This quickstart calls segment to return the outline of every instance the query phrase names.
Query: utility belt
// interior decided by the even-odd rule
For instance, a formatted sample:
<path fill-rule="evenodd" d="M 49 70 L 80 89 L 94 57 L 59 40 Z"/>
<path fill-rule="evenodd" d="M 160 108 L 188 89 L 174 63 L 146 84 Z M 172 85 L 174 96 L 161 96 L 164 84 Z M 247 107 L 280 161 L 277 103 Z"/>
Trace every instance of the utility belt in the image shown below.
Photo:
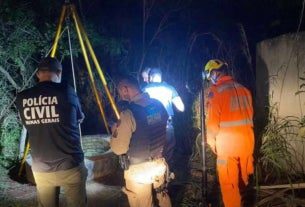
<path fill-rule="evenodd" d="M 141 158 L 137 158 L 129 157 L 130 164 L 140 164 L 146 162 L 152 161 L 163 158 L 163 156 L 158 156 L 154 157 L 150 157 L 145 159 Z"/>
<path fill-rule="evenodd" d="M 130 165 L 140 164 L 142 163 L 151 161 L 156 160 L 162 158 L 163 158 L 163 156 L 159 156 L 146 158 L 140 158 L 130 157 L 126 154 L 124 154 L 119 156 L 119 161 L 120 165 L 123 170 L 128 170 Z"/>

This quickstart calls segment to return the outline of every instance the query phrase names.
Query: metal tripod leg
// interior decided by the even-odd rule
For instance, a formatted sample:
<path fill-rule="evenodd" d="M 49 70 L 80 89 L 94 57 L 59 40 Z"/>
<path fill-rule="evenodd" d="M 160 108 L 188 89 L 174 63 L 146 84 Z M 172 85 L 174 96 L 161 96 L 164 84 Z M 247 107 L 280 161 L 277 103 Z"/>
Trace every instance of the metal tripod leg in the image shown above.
<path fill-rule="evenodd" d="M 52 51 L 50 56 L 53 57 L 55 57 L 55 54 L 58 46 L 58 42 L 60 37 L 60 33 L 62 29 L 63 22 L 65 15 L 67 7 L 66 5 L 63 5 L 60 16 L 59 21 L 57 27 L 56 33 L 53 46 Z"/>
<path fill-rule="evenodd" d="M 88 57 L 87 51 L 85 47 L 82 35 L 80 29 L 77 19 L 75 11 L 76 10 L 72 10 L 72 15 L 76 28 L 79 40 L 83 54 L 84 59 L 85 61 L 89 76 L 92 88 L 97 102 L 98 106 L 100 110 L 101 115 L 105 124 L 105 128 L 106 128 L 108 134 L 110 134 L 106 118 L 105 113 L 102 106 L 101 100 L 98 93 L 95 82 L 92 70 Z"/>
<path fill-rule="evenodd" d="M 55 55 L 55 53 L 57 49 L 59 39 L 60 39 L 62 27 L 63 22 L 66 11 L 66 6 L 65 4 L 62 8 L 59 20 L 57 27 L 56 33 L 53 46 L 52 48 L 51 55 L 49 56 L 54 57 Z M 22 173 L 26 159 L 27 156 L 29 152 L 30 146 L 28 139 L 26 145 L 26 146 L 21 162 L 20 167 L 18 172 L 18 176 L 20 177 Z"/>
<path fill-rule="evenodd" d="M 102 106 L 101 100 L 97 90 L 88 56 L 85 46 L 84 42 L 85 42 L 90 54 L 92 58 L 98 73 L 101 80 L 107 96 L 111 104 L 111 106 L 115 113 L 117 119 L 120 118 L 118 110 L 113 98 L 108 88 L 107 83 L 105 77 L 101 68 L 94 52 L 91 44 L 85 31 L 83 26 L 80 21 L 74 5 L 67 2 L 68 4 L 63 5 L 58 23 L 56 32 L 52 49 L 50 56 L 54 58 L 58 47 L 58 43 L 61 36 L 62 27 L 65 16 L 68 9 L 71 11 L 77 31 L 83 54 L 89 75 L 90 80 L 92 88 L 102 117 L 108 134 L 110 134 L 104 110 Z M 26 158 L 30 148 L 29 142 L 27 142 L 26 149 L 23 156 L 18 175 L 20 176 L 22 172 Z"/>
<path fill-rule="evenodd" d="M 26 146 L 26 147 L 23 153 L 22 160 L 21 164 L 20 165 L 18 176 L 20 177 L 21 173 L 22 173 L 25 161 L 27 156 L 29 152 L 30 146 L 28 140 L 27 140 L 25 144 Z M 53 50 L 54 46 L 54 43 L 53 45 L 47 54 L 48 54 Z M 60 38 L 65 30 L 63 30 L 63 31 L 59 33 L 59 38 Z M 35 74 L 34 72 L 32 76 Z M 46 54 L 45 58 L 47 56 Z M 37 69 L 36 70 L 37 72 Z"/>
<path fill-rule="evenodd" d="M 88 49 L 90 54 L 98 73 L 103 85 L 108 99 L 109 99 L 111 106 L 115 113 L 116 117 L 118 120 L 120 119 L 119 112 L 112 96 L 108 88 L 106 79 L 105 78 L 104 74 L 97 59 L 91 44 L 85 31 L 84 28 L 79 19 L 79 17 L 77 14 L 76 9 L 74 5 L 72 5 L 72 14 L 74 15 L 76 24 L 79 26 L 80 31 L 84 38 L 84 40 Z"/>
<path fill-rule="evenodd" d="M 27 156 L 30 148 L 29 140 L 27 138 L 26 143 L 26 147 L 24 153 L 24 155 L 22 159 L 18 173 L 19 178 L 20 177 L 22 173 L 25 163 L 26 159 Z"/>

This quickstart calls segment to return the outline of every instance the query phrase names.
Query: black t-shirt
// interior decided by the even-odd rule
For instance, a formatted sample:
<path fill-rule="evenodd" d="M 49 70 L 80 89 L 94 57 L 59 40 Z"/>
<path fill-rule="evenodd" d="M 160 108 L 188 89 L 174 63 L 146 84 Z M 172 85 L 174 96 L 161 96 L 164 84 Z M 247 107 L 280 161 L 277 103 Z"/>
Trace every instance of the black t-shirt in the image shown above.
<path fill-rule="evenodd" d="M 16 102 L 22 121 L 29 134 L 29 140 L 31 148 L 31 153 L 33 160 L 32 171 L 41 172 L 52 172 L 62 170 L 66 170 L 77 166 L 83 161 L 84 157 L 80 142 L 80 137 L 78 125 L 78 120 L 83 118 L 83 114 L 81 108 L 78 98 L 72 87 L 65 84 L 50 82 L 47 81 L 38 83 L 37 85 L 18 94 Z"/>

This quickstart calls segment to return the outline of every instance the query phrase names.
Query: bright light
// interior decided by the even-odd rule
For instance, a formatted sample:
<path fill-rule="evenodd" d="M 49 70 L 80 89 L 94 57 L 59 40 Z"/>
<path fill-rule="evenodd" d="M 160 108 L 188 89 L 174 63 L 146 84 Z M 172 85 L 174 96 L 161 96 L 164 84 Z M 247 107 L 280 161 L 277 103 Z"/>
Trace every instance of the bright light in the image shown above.
<path fill-rule="evenodd" d="M 151 78 L 151 80 L 150 81 L 154 83 L 161 83 L 162 82 L 162 78 L 161 74 L 154 74 Z"/>
<path fill-rule="evenodd" d="M 163 86 L 156 86 L 152 87 L 149 87 L 144 90 L 149 94 L 150 98 L 153 98 L 159 100 L 164 106 L 167 110 L 170 107 L 172 99 L 172 91 L 169 89 Z"/>
<path fill-rule="evenodd" d="M 176 97 L 172 100 L 172 101 L 175 106 L 177 109 L 178 110 L 181 112 L 183 112 L 185 108 L 183 103 L 180 97 L 180 96 Z"/>
<path fill-rule="evenodd" d="M 163 159 L 159 159 L 161 160 L 151 161 L 135 165 L 131 165 L 129 169 L 126 171 L 124 172 L 128 175 L 125 176 L 127 177 L 135 181 L 135 182 L 145 184 L 149 184 L 153 183 L 156 179 L 157 178 L 164 175 L 166 171 L 166 166 Z"/>
<path fill-rule="evenodd" d="M 149 94 L 150 98 L 156 99 L 160 101 L 163 105 L 167 111 L 170 116 L 173 116 L 174 113 L 172 108 L 172 104 L 174 104 L 177 109 L 178 110 L 182 112 L 184 111 L 184 105 L 180 97 L 181 96 L 178 96 L 172 99 L 173 93 L 173 92 L 170 88 L 160 85 L 161 86 L 156 85 L 156 86 L 146 88 L 145 91 L 146 92 Z"/>

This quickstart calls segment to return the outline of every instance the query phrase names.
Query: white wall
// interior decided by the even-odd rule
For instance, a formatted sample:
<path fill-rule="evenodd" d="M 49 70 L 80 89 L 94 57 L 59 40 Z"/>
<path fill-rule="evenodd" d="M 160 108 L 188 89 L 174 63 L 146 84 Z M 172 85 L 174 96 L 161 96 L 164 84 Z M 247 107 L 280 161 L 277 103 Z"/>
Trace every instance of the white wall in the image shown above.
<path fill-rule="evenodd" d="M 258 98 L 263 98 L 262 96 L 270 95 L 272 98 L 270 99 L 273 104 L 278 104 L 279 108 L 279 116 L 296 116 L 300 117 L 305 115 L 305 93 L 301 93 L 300 95 L 294 95 L 298 91 L 300 85 L 305 82 L 299 79 L 299 77 L 305 77 L 305 33 L 300 33 L 297 42 L 295 39 L 295 34 L 288 34 L 260 42 L 257 46 L 257 65 L 256 69 L 257 89 Z M 266 92 L 266 87 L 269 81 L 269 89 L 267 94 Z M 267 71 L 269 78 L 262 77 Z M 257 101 L 260 103 L 261 99 Z M 303 90 L 305 91 L 305 86 Z"/>
<path fill-rule="evenodd" d="M 279 117 L 294 116 L 301 118 L 305 115 L 305 92 L 298 95 L 294 94 L 300 90 L 305 90 L 305 81 L 300 79 L 300 77 L 305 77 L 305 32 L 297 34 L 287 34 L 271 39 L 265 40 L 257 44 L 256 73 L 256 97 L 255 101 L 256 105 L 256 122 L 258 125 L 258 129 L 261 131 L 268 114 L 267 106 L 269 102 L 273 106 L 277 106 Z M 298 141 L 291 142 L 298 153 L 304 155 L 305 148 L 303 142 L 305 138 L 297 137 Z M 305 160 L 303 160 L 303 171 L 305 168 Z M 304 83 L 303 89 L 300 89 L 300 85 Z"/>

